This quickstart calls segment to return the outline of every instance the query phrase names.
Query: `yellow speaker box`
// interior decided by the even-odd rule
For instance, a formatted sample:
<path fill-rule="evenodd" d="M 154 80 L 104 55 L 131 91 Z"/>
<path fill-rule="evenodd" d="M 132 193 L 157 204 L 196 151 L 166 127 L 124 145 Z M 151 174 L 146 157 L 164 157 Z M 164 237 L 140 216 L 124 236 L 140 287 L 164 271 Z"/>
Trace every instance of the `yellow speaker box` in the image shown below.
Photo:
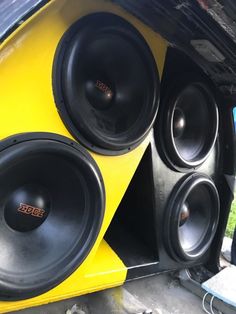
<path fill-rule="evenodd" d="M 0 194 L 0 245 L 1 249 L 0 278 L 0 314 L 44 304 L 119 285 L 126 280 L 126 267 L 116 254 L 103 239 L 104 235 L 150 141 L 150 132 L 158 109 L 160 77 L 162 73 L 167 45 L 161 37 L 137 19 L 109 1 L 101 0 L 54 0 L 47 3 L 26 20 L 1 43 L 0 50 L 0 140 L 0 181 L 3 188 Z"/>

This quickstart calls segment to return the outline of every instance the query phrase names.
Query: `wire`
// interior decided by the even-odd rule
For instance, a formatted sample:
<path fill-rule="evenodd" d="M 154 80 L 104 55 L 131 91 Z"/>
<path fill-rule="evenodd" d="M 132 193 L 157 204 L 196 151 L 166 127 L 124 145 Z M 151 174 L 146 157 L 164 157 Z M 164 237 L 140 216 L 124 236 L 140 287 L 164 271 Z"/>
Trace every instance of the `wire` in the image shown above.
<path fill-rule="evenodd" d="M 213 309 L 213 302 L 215 298 L 215 296 L 213 295 L 211 296 L 210 303 L 210 310 L 211 312 L 208 311 L 205 305 L 205 302 L 208 295 L 210 295 L 210 293 L 206 292 L 204 296 L 203 295 L 202 303 L 202 307 L 204 311 L 208 314 L 216 314 L 216 313 Z M 217 312 L 220 313 L 222 312 Z"/>
<path fill-rule="evenodd" d="M 210 306 L 211 312 L 212 314 L 216 314 L 215 313 L 213 309 L 213 302 L 215 297 L 214 294 L 211 298 L 210 302 Z"/>
<path fill-rule="evenodd" d="M 203 297 L 202 302 L 202 307 L 204 311 L 208 314 L 213 314 L 207 310 L 205 306 L 205 302 L 206 298 L 209 293 L 207 291 Z"/>

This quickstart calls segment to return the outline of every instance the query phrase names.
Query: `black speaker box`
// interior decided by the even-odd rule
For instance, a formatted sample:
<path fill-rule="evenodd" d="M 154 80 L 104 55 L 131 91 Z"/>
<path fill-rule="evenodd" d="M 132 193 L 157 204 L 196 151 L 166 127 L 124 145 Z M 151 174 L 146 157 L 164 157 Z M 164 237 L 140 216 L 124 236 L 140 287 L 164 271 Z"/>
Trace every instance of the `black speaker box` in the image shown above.
<path fill-rule="evenodd" d="M 168 53 L 162 84 L 160 110 L 152 135 L 152 139 L 121 203 L 111 226 L 106 235 L 108 242 L 118 253 L 129 269 L 128 274 L 128 279 L 135 278 L 157 273 L 202 265 L 206 265 L 211 271 L 218 271 L 220 249 L 233 196 L 233 180 L 235 171 L 234 132 L 232 112 L 232 108 L 208 79 L 194 64 L 178 51 L 170 49 Z M 177 68 L 179 64 L 185 65 L 189 62 L 184 72 Z M 172 64 L 178 65 L 173 69 Z"/>

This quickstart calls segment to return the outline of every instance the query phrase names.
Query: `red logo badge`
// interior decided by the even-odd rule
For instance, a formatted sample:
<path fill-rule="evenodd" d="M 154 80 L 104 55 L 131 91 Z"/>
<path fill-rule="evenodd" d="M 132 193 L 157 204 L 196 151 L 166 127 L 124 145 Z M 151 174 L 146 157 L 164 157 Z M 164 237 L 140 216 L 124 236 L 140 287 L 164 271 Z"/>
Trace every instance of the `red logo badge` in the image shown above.
<path fill-rule="evenodd" d="M 35 207 L 32 206 L 27 204 L 20 203 L 20 207 L 16 209 L 18 210 L 16 211 L 18 211 L 27 215 L 29 215 L 40 218 L 43 218 L 45 211 L 45 210 Z"/>
<path fill-rule="evenodd" d="M 113 94 L 112 90 L 105 84 L 99 80 L 97 80 L 96 83 L 96 87 L 110 98 L 112 98 Z"/>

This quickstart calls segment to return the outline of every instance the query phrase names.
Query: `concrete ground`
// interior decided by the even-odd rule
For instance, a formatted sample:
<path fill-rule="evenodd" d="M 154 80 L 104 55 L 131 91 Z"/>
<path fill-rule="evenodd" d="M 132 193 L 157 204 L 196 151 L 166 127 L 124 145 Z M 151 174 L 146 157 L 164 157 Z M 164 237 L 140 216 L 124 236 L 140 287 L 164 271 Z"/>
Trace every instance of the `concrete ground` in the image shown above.
<path fill-rule="evenodd" d="M 201 299 L 185 289 L 179 284 L 178 280 L 174 279 L 169 274 L 164 274 L 126 283 L 124 286 L 72 299 L 36 308 L 15 312 L 13 314 L 98 314 L 140 314 L 144 313 L 163 314 L 200 314 L 204 313 L 202 309 Z"/>

